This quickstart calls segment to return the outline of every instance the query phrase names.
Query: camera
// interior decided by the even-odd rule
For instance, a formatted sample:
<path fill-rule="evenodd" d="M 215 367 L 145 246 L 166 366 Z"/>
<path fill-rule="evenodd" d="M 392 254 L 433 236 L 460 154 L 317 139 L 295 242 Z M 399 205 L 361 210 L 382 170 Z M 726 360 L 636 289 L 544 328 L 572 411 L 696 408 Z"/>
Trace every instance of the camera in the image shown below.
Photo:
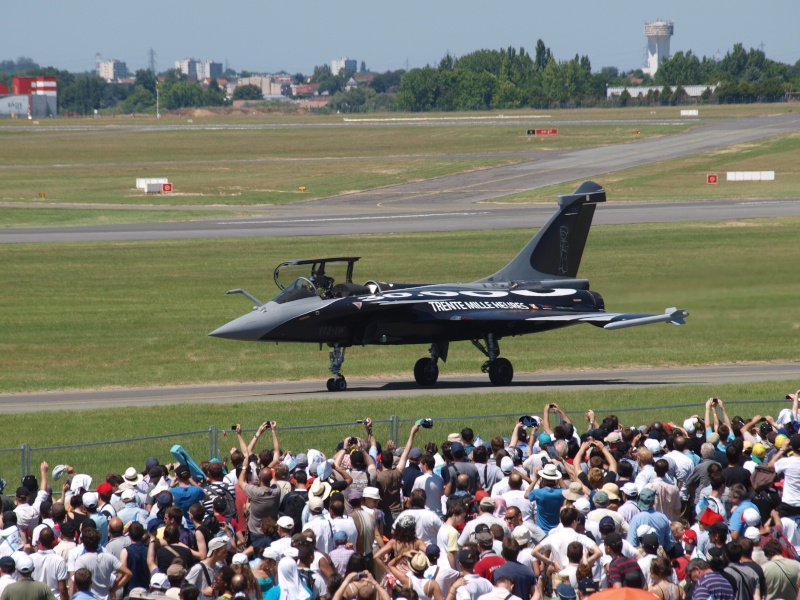
<path fill-rule="evenodd" d="M 360 572 L 356 574 L 354 578 L 355 581 L 359 581 L 364 579 L 367 577 L 367 573 L 365 572 Z"/>
<path fill-rule="evenodd" d="M 266 420 L 266 429 L 269 430 L 271 429 L 271 422 L 270 420 Z"/>
<path fill-rule="evenodd" d="M 785 397 L 786 400 L 792 400 L 792 398 L 788 393 Z"/>
<path fill-rule="evenodd" d="M 556 408 L 556 404 L 550 404 L 549 407 L 550 409 L 554 409 Z"/>
<path fill-rule="evenodd" d="M 356 437 L 350 437 L 348 441 L 348 442 L 350 445 L 354 445 L 358 443 L 358 441 Z"/>
<path fill-rule="evenodd" d="M 766 422 L 767 418 L 766 420 L 766 417 L 761 417 L 760 421 L 762 422 Z"/>
<path fill-rule="evenodd" d="M 236 431 L 237 427 L 235 424 L 231 426 L 231 431 Z"/>

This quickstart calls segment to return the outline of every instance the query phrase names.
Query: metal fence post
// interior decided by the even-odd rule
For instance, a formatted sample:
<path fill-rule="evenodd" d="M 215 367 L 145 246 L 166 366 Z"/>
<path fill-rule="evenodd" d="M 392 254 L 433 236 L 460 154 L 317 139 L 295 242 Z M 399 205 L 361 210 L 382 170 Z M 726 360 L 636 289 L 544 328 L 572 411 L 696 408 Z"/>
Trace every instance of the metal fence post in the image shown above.
<path fill-rule="evenodd" d="M 22 443 L 21 450 L 21 480 L 26 474 L 26 453 L 27 445 Z"/>
<path fill-rule="evenodd" d="M 209 460 L 213 460 L 215 458 L 216 442 L 215 444 L 216 438 L 216 427 L 212 425 L 209 428 Z"/>

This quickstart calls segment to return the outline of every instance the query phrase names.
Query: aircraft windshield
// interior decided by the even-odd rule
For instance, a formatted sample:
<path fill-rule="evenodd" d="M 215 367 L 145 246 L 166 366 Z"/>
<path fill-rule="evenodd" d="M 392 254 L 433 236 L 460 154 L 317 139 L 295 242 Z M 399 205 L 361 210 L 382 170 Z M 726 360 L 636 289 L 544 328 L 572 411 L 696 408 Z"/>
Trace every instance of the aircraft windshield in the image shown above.
<path fill-rule="evenodd" d="M 316 288 L 308 279 L 302 277 L 297 279 L 292 283 L 285 287 L 272 301 L 278 304 L 281 304 L 305 298 L 314 297 L 318 295 Z"/>
<path fill-rule="evenodd" d="M 279 288 L 284 289 L 291 285 L 299 278 L 303 278 L 309 281 L 323 298 L 335 284 L 351 282 L 353 264 L 359 258 L 353 257 L 314 259 L 290 261 L 282 263 L 275 269 L 274 276 L 275 282 Z"/>

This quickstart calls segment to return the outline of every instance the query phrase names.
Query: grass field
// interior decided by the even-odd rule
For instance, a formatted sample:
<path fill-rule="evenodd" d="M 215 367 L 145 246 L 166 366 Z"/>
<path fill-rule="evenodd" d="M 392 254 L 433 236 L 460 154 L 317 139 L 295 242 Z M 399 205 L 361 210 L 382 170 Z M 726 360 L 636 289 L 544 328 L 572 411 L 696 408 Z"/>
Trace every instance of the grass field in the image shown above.
<path fill-rule="evenodd" d="M 326 378 L 327 354 L 313 346 L 253 344 L 208 338 L 206 333 L 251 308 L 247 301 L 223 294 L 225 290 L 242 286 L 265 301 L 277 292 L 270 278 L 274 266 L 283 260 L 327 254 L 363 256 L 354 276 L 357 281 L 472 281 L 503 266 L 529 240 L 531 230 L 512 231 L 302 238 L 14 245 L 0 246 L 0 356 L 0 391 L 11 391 L 284 379 Z M 520 371 L 639 365 L 704 364 L 724 362 L 784 360 L 797 358 L 796 344 L 800 323 L 797 231 L 800 219 L 787 218 L 778 220 L 597 227 L 591 233 L 580 272 L 604 295 L 608 311 L 660 312 L 673 305 L 692 312 L 686 327 L 654 326 L 614 332 L 583 326 L 562 331 L 502 340 L 502 351 Z M 423 347 L 372 347 L 350 349 L 344 371 L 350 377 L 395 373 L 409 378 L 414 361 L 426 353 Z M 447 373 L 476 372 L 484 359 L 468 344 L 456 344 L 443 371 Z"/>
<path fill-rule="evenodd" d="M 587 429 L 582 414 L 589 408 L 595 409 L 599 420 L 606 414 L 616 413 L 623 425 L 638 425 L 656 420 L 680 422 L 690 415 L 704 412 L 700 406 L 712 394 L 726 401 L 730 415 L 776 414 L 788 404 L 782 399 L 787 392 L 794 392 L 800 384 L 799 378 L 794 381 L 721 386 L 713 389 L 698 386 L 586 392 L 501 393 L 490 395 L 429 396 L 414 398 L 351 401 L 344 395 L 322 400 L 239 404 L 235 405 L 184 405 L 154 410 L 150 408 L 120 408 L 104 410 L 55 412 L 14 415 L 14 427 L 4 429 L 2 447 L 18 447 L 24 443 L 36 448 L 107 441 L 182 432 L 199 432 L 192 435 L 180 435 L 164 439 L 76 448 L 43 449 L 31 451 L 31 467 L 35 474 L 42 459 L 51 464 L 68 463 L 98 479 L 110 472 L 122 473 L 130 465 L 141 469 L 147 456 L 156 456 L 163 462 L 170 462 L 169 448 L 178 442 L 199 461 L 209 459 L 210 445 L 208 427 L 214 425 L 220 430 L 217 449 L 222 456 L 235 444 L 234 438 L 225 435 L 232 423 L 242 423 L 243 427 L 255 429 L 265 419 L 277 421 L 282 447 L 298 452 L 314 446 L 330 456 L 337 443 L 347 436 L 361 434 L 364 428 L 354 422 L 368 416 L 378 420 L 395 415 L 405 420 L 427 417 L 434 417 L 434 429 L 420 431 L 415 442 L 420 446 L 431 440 L 441 445 L 448 433 L 469 426 L 486 439 L 495 435 L 511 436 L 515 417 L 494 418 L 482 416 L 496 414 L 541 414 L 545 403 L 557 403 L 568 412 L 579 431 Z M 0 452 L 0 475 L 12 482 L 20 468 L 20 453 Z M 287 427 L 325 423 L 352 423 L 348 426 L 316 428 L 309 430 L 283 430 Z M 389 423 L 375 425 L 376 438 L 383 444 L 389 437 Z M 410 421 L 400 426 L 400 445 L 407 439 Z M 265 435 L 257 448 L 271 448 L 271 438 Z M 480 416 L 476 419 L 460 418 L 441 422 L 456 415 Z"/>
<path fill-rule="evenodd" d="M 227 217 L 238 217 L 251 216 L 252 212 L 244 211 L 198 210 L 152 210 L 74 209 L 66 210 L 62 208 L 13 208 L 0 208 L 0 228 L 19 227 L 43 227 L 132 223 L 163 221 L 186 221 Z"/>
<path fill-rule="evenodd" d="M 603 185 L 609 197 L 616 201 L 731 199 L 792 198 L 800 196 L 800 132 L 759 140 L 718 150 L 640 167 L 622 170 L 603 176 Z M 575 181 L 502 198 L 497 201 L 506 202 L 521 202 L 542 201 L 564 193 L 571 193 L 579 182 Z M 775 180 L 762 182 L 726 182 L 727 171 L 775 171 Z M 719 185 L 706 184 L 706 174 L 715 173 L 719 175 Z"/>
<path fill-rule="evenodd" d="M 261 129 L 147 129 L 138 131 L 93 129 L 84 131 L 23 131 L 0 128 L 0 162 L 4 178 L 0 201 L 24 204 L 46 197 L 45 203 L 72 203 L 76 209 L 86 204 L 244 206 L 290 203 L 512 163 L 524 159 L 522 153 L 535 149 L 558 149 L 623 143 L 649 136 L 685 131 L 690 125 L 577 125 L 561 129 L 559 135 L 551 138 L 527 136 L 525 127 L 501 125 L 454 126 L 445 124 L 427 127 L 361 126 Z M 167 177 L 174 184 L 175 193 L 161 196 L 146 195 L 133 187 L 136 177 Z M 8 226 L 25 226 L 13 211 L 0 209 L 0 222 Z M 154 213 L 147 216 L 152 220 L 168 220 L 167 215 Z M 72 222 L 84 222 L 72 216 Z"/>

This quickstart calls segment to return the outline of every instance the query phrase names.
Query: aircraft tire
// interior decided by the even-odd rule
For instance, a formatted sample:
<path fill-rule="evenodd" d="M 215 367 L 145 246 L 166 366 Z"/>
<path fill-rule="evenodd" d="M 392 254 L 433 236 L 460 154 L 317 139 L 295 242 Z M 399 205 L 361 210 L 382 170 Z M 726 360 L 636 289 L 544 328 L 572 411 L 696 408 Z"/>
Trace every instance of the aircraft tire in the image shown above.
<path fill-rule="evenodd" d="M 346 391 L 347 387 L 347 383 L 344 377 L 340 377 L 335 381 L 334 386 L 335 391 L 342 392 Z"/>
<path fill-rule="evenodd" d="M 489 376 L 491 383 L 497 386 L 509 386 L 513 378 L 514 372 L 511 362 L 504 358 L 497 358 L 489 365 Z"/>
<path fill-rule="evenodd" d="M 331 392 L 335 391 L 334 384 L 335 383 L 333 378 L 329 378 L 326 383 L 327 390 Z"/>
<path fill-rule="evenodd" d="M 420 386 L 427 387 L 432 386 L 437 382 L 439 373 L 438 365 L 430 358 L 425 357 L 418 360 L 414 367 L 414 376 L 416 381 Z"/>

